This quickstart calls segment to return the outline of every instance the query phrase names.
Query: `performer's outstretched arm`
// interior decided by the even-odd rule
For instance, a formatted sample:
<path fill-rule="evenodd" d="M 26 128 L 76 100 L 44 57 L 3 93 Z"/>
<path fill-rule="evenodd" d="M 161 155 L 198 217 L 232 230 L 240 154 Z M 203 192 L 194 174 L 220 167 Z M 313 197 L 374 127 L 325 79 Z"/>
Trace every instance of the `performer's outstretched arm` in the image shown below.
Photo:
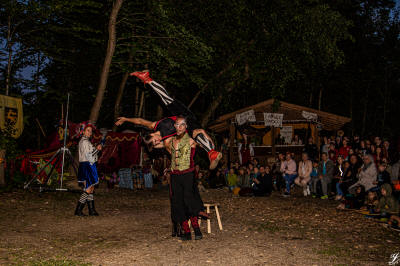
<path fill-rule="evenodd" d="M 149 121 L 141 118 L 133 118 L 120 117 L 116 118 L 118 119 L 115 123 L 115 125 L 119 126 L 123 124 L 125 122 L 129 122 L 135 124 L 144 126 L 150 129 L 154 129 L 156 122 Z"/>

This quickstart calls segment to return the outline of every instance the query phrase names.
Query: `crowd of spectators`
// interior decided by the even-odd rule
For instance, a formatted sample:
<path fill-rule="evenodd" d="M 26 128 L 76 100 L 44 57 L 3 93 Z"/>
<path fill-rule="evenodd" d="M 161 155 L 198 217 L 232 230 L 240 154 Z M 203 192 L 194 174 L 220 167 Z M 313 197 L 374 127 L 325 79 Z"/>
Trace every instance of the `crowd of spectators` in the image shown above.
<path fill-rule="evenodd" d="M 222 167 L 208 177 L 202 182 L 211 187 L 227 187 L 231 193 L 241 196 L 269 196 L 274 191 L 285 197 L 290 197 L 296 187 L 300 188 L 302 195 L 325 200 L 329 199 L 338 201 L 338 209 L 349 208 L 363 210 L 367 216 L 382 219 L 387 219 L 395 228 L 399 220 L 399 198 L 400 190 L 399 177 L 400 163 L 397 149 L 391 146 L 390 142 L 377 137 L 370 139 L 360 139 L 358 135 L 351 138 L 345 136 L 339 137 L 332 136 L 323 138 L 323 142 L 319 150 L 311 137 L 306 143 L 300 161 L 295 161 L 294 153 L 279 154 L 273 164 L 260 164 L 256 158 L 252 158 L 247 164 L 241 165 L 237 162 L 231 162 L 229 166 Z"/>

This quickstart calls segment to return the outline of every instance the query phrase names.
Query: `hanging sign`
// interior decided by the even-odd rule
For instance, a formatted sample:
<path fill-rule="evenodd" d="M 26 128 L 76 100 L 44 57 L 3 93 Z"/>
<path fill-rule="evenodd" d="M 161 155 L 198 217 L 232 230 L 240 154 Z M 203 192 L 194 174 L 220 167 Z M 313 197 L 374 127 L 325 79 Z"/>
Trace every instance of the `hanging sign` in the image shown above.
<path fill-rule="evenodd" d="M 5 130 L 10 130 L 11 135 L 15 138 L 18 138 L 21 134 L 23 130 L 23 108 L 22 99 L 3 95 L 0 95 L 0 129 Z"/>
<path fill-rule="evenodd" d="M 319 116 L 315 113 L 310 112 L 306 111 L 302 111 L 302 115 L 305 119 L 315 121 L 317 121 L 318 117 Z"/>
<path fill-rule="evenodd" d="M 293 129 L 292 126 L 283 126 L 280 130 L 280 134 L 283 139 L 284 139 L 285 143 L 286 144 L 290 144 L 292 140 Z"/>
<path fill-rule="evenodd" d="M 246 123 L 247 122 L 256 122 L 256 119 L 255 114 L 253 109 L 250 110 L 236 115 L 236 120 L 238 125 L 242 125 Z"/>
<path fill-rule="evenodd" d="M 271 126 L 278 127 L 282 127 L 283 115 L 284 114 L 274 113 L 264 113 L 264 118 L 265 126 Z"/>

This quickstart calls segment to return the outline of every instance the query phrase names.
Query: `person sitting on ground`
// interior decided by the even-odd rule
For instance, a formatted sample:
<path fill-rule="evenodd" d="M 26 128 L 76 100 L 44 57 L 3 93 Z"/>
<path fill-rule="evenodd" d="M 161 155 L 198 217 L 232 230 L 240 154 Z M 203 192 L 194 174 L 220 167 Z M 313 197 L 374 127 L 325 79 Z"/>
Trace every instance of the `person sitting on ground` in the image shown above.
<path fill-rule="evenodd" d="M 386 183 L 387 184 L 391 184 L 391 179 L 390 174 L 386 171 L 387 165 L 384 163 L 380 163 L 378 167 L 378 173 L 376 182 L 373 183 L 376 184 L 379 189 L 380 189 L 382 185 Z"/>
<path fill-rule="evenodd" d="M 235 175 L 235 171 L 232 167 L 229 171 L 228 178 L 227 177 L 228 183 L 228 187 L 230 192 L 231 191 L 235 188 L 237 187 L 238 178 L 236 174 Z"/>
<path fill-rule="evenodd" d="M 305 196 L 310 195 L 310 190 L 308 184 L 311 178 L 310 175 L 312 171 L 312 163 L 308 158 L 308 157 L 307 153 L 303 152 L 302 155 L 302 159 L 299 163 L 298 170 L 298 176 L 295 180 L 295 184 L 303 188 L 303 195 Z"/>
<path fill-rule="evenodd" d="M 357 210 L 363 207 L 365 202 L 365 188 L 361 185 L 357 185 L 355 188 L 354 194 L 346 196 L 344 201 L 337 206 L 337 209 L 346 209 L 344 208 L 351 209 L 357 209 Z"/>
<path fill-rule="evenodd" d="M 293 182 L 297 176 L 296 162 L 293 160 L 291 154 L 288 152 L 286 155 L 286 159 L 281 165 L 281 172 L 285 175 L 282 177 L 284 177 L 286 185 L 286 191 L 284 192 L 284 196 L 290 196 L 290 189 Z"/>
<path fill-rule="evenodd" d="M 283 174 L 281 171 L 281 166 L 285 160 L 285 155 L 281 153 L 279 153 L 277 158 L 273 166 L 273 170 L 272 170 L 274 177 L 275 190 L 278 191 L 280 191 L 284 186 Z"/>
<path fill-rule="evenodd" d="M 238 187 L 242 188 L 245 181 L 245 169 L 241 167 L 240 169 L 239 167 L 238 176 L 238 181 L 237 185 Z"/>
<path fill-rule="evenodd" d="M 337 195 L 335 199 L 336 200 L 341 200 L 348 192 L 348 188 L 356 182 L 355 177 L 354 179 L 351 170 L 352 172 L 352 170 L 350 166 L 350 162 L 349 161 L 345 161 L 343 164 L 343 175 L 338 181 L 336 184 L 336 187 Z"/>
<path fill-rule="evenodd" d="M 393 197 L 392 193 L 392 189 L 391 185 L 386 183 L 382 185 L 381 190 L 381 195 L 382 195 L 379 201 L 378 208 L 374 211 L 381 213 L 381 217 L 386 218 L 390 218 L 390 216 L 394 215 L 398 215 L 399 211 L 399 202 Z"/>
<path fill-rule="evenodd" d="M 210 184 L 212 188 L 221 188 L 225 186 L 225 179 L 224 174 L 223 174 L 221 169 L 218 169 L 215 174 L 216 175 L 212 177 L 210 181 L 212 183 Z"/>
<path fill-rule="evenodd" d="M 312 171 L 310 175 L 310 179 L 311 193 L 313 197 L 316 197 L 317 193 L 317 185 L 319 181 L 318 167 L 319 163 L 318 161 L 313 161 L 312 164 Z"/>
<path fill-rule="evenodd" d="M 369 191 L 367 195 L 367 200 L 366 198 L 365 205 L 360 209 L 364 209 L 370 212 L 370 213 L 374 213 L 377 208 L 378 210 L 379 201 L 377 193 L 374 191 Z"/>
<path fill-rule="evenodd" d="M 251 186 L 251 176 L 255 174 L 251 173 L 250 169 L 242 167 L 241 170 L 243 173 L 241 187 L 239 194 L 241 196 L 250 196 L 253 194 Z"/>
<path fill-rule="evenodd" d="M 269 196 L 271 192 L 272 186 L 272 175 L 270 174 L 270 170 L 268 166 L 268 173 L 265 172 L 265 168 L 261 166 L 260 169 L 260 174 L 253 178 L 254 185 L 252 186 L 254 196 Z"/>
<path fill-rule="evenodd" d="M 254 167 L 253 170 L 252 174 L 251 172 L 250 175 L 250 187 L 253 187 L 254 183 L 254 180 L 256 177 L 257 179 L 260 174 L 259 168 L 258 167 Z"/>
<path fill-rule="evenodd" d="M 374 181 L 376 181 L 377 175 L 377 170 L 375 165 L 373 159 L 372 155 L 365 155 L 363 158 L 364 163 L 359 171 L 359 172 L 357 176 L 358 177 L 358 181 L 353 185 L 349 188 L 349 192 L 353 194 L 356 186 L 361 185 L 365 187 L 366 191 L 367 191 L 374 187 Z"/>
<path fill-rule="evenodd" d="M 319 164 L 318 168 L 319 178 L 321 182 L 322 191 L 323 195 L 320 199 L 328 199 L 328 187 L 332 180 L 334 168 L 334 163 L 330 160 L 328 159 L 328 155 L 325 153 L 322 154 L 322 159 Z"/>

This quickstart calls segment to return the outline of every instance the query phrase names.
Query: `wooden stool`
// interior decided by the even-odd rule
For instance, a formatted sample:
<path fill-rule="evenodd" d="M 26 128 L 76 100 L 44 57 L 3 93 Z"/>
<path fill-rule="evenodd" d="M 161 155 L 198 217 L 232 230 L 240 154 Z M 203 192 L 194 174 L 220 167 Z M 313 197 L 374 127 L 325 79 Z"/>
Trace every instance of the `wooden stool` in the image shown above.
<path fill-rule="evenodd" d="M 217 203 L 205 203 L 204 205 L 206 208 L 206 213 L 209 214 L 210 214 L 210 207 L 214 207 L 216 214 L 219 227 L 220 230 L 224 230 L 223 229 L 219 213 L 218 208 L 219 204 Z M 207 219 L 207 233 L 211 234 L 211 226 L 210 219 Z M 199 226 L 201 223 L 201 218 L 199 221 Z"/>

